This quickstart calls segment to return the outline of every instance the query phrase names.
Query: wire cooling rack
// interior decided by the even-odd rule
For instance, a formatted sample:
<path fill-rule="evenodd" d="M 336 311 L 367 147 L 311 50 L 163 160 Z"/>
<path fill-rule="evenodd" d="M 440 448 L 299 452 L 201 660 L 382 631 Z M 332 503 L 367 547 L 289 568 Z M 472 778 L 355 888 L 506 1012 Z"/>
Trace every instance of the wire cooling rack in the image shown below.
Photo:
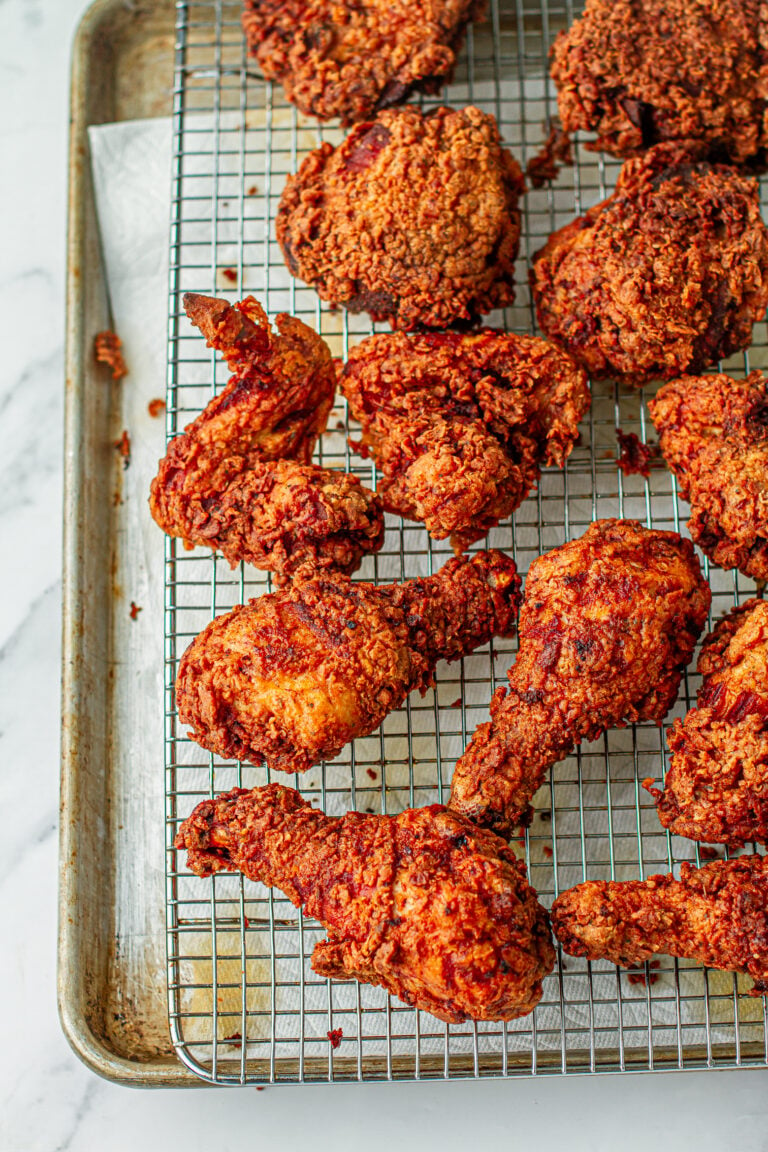
<path fill-rule="evenodd" d="M 665 958 L 632 972 L 562 956 L 533 1015 L 510 1024 L 446 1025 L 366 985 L 321 979 L 310 969 L 311 950 L 324 931 L 280 895 L 237 876 L 193 877 L 171 845 L 179 824 L 201 799 L 237 786 L 252 787 L 271 778 L 267 769 L 221 761 L 187 739 L 175 716 L 173 688 L 179 657 L 210 618 L 269 588 L 269 578 L 169 540 L 166 545 L 166 730 L 169 1004 L 173 1040 L 180 1059 L 206 1080 L 230 1084 L 305 1081 L 440 1078 L 763 1064 L 768 1060 L 766 1001 L 743 995 L 750 981 Z M 187 322 L 180 305 L 184 291 L 225 294 L 232 300 L 253 292 L 271 315 L 286 310 L 315 326 L 338 356 L 373 329 L 368 319 L 326 309 L 313 291 L 288 276 L 274 237 L 274 216 L 286 175 L 322 140 L 339 141 L 343 133 L 297 114 L 245 54 L 238 0 L 181 1 L 177 20 L 169 319 L 168 436 L 178 433 L 226 382 L 226 367 Z M 610 731 L 557 766 L 535 800 L 536 817 L 518 844 L 543 903 L 584 879 L 636 879 L 700 857 L 698 845 L 666 834 L 640 781 L 665 774 L 664 732 L 650 724 Z M 438 666 L 435 689 L 412 697 L 373 734 L 299 778 L 275 777 L 294 786 L 332 815 L 354 809 L 389 813 L 447 798 L 453 766 L 514 657 L 515 642 L 496 641 L 462 661 Z M 536 555 L 581 534 L 593 519 L 611 515 L 636 517 L 651 527 L 684 531 L 687 514 L 670 473 L 657 461 L 647 480 L 617 470 L 617 429 L 654 439 L 643 395 L 599 383 L 578 444 L 564 470 L 545 470 L 537 491 L 478 547 L 493 546 L 512 552 L 523 575 Z M 556 104 L 545 66 L 552 37 L 578 14 L 579 5 L 550 0 L 539 5 L 491 0 L 488 22 L 470 31 L 454 84 L 424 105 L 474 103 L 497 117 L 506 142 L 523 166 L 539 148 Z M 576 146 L 574 167 L 564 169 L 554 185 L 525 196 L 516 304 L 488 321 L 522 333 L 537 330 L 527 285 L 526 264 L 549 233 L 610 192 L 620 165 Z M 384 548 L 366 559 L 356 578 L 386 582 L 431 573 L 448 559 L 449 545 L 432 542 L 423 527 L 388 516 Z M 350 425 L 340 398 L 317 451 L 317 461 L 353 472 L 375 487 L 376 469 L 349 451 Z M 713 619 L 754 593 L 752 582 L 704 564 L 713 589 Z M 723 365 L 734 376 L 768 364 L 766 325 L 758 324 L 753 347 Z M 690 669 L 666 726 L 692 704 L 698 679 Z"/>

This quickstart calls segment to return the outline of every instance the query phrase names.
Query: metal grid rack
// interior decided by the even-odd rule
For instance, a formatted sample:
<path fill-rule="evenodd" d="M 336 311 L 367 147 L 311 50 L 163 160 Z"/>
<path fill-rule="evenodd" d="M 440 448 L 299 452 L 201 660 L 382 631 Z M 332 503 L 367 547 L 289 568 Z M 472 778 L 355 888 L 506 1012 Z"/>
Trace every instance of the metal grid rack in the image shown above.
<path fill-rule="evenodd" d="M 635 973 L 561 956 L 535 1014 L 510 1024 L 445 1025 L 388 997 L 381 989 L 319 978 L 310 967 L 311 950 L 324 931 L 277 893 L 233 875 L 196 879 L 171 847 L 179 823 L 201 799 L 236 786 L 251 787 L 269 780 L 267 769 L 219 761 L 186 738 L 175 717 L 173 687 L 179 657 L 210 618 L 269 588 L 269 579 L 249 567 L 231 571 L 220 557 L 184 550 L 171 538 L 166 543 L 166 770 L 167 782 L 169 1005 L 173 1040 L 179 1057 L 203 1078 L 219 1083 L 479 1077 L 614 1070 L 740 1066 L 768 1062 L 767 1001 L 743 996 L 749 981 L 668 958 Z M 273 219 L 285 177 L 322 140 L 340 141 L 342 132 L 301 116 L 245 55 L 238 0 L 179 0 L 174 95 L 174 154 L 169 315 L 168 436 L 182 429 L 226 381 L 226 369 L 187 322 L 180 307 L 183 291 L 258 296 L 271 316 L 284 309 L 314 325 L 339 356 L 373 329 L 367 318 L 332 312 L 285 270 L 274 236 Z M 582 879 L 643 877 L 700 855 L 697 844 L 667 835 L 639 781 L 665 773 L 664 731 L 648 724 L 610 732 L 556 766 L 535 800 L 536 818 L 519 843 L 543 903 Z M 422 698 L 415 694 L 373 734 L 291 783 L 332 815 L 351 809 L 388 812 L 447 798 L 453 766 L 515 655 L 514 641 L 496 641 L 462 661 L 438 667 L 436 688 Z M 684 531 L 688 511 L 678 500 L 674 478 L 658 461 L 647 480 L 617 470 L 617 428 L 646 440 L 653 431 L 642 395 L 599 384 L 579 444 L 563 470 L 545 470 L 537 491 L 478 547 L 495 546 L 511 551 L 523 575 L 536 555 L 582 533 L 593 519 L 608 515 L 635 517 L 652 527 Z M 474 103 L 497 116 L 506 143 L 524 165 L 539 148 L 555 105 L 545 63 L 552 38 L 577 15 L 580 5 L 563 0 L 491 0 L 488 22 L 471 30 L 453 85 L 424 105 Z M 619 164 L 576 146 L 574 167 L 564 169 L 554 185 L 525 196 L 516 306 L 488 318 L 515 331 L 536 331 L 525 266 L 550 232 L 611 191 Z M 449 556 L 448 544 L 431 541 L 423 527 L 388 516 L 385 545 L 357 574 L 358 579 L 400 580 L 437 570 Z M 317 451 L 318 462 L 352 471 L 375 487 L 375 468 L 349 451 L 347 412 L 340 398 Z M 754 585 L 742 576 L 705 567 L 713 589 L 713 619 L 754 593 Z M 723 366 L 736 377 L 768 364 L 766 325 L 761 323 L 752 348 Z M 698 680 L 691 667 L 665 727 L 692 704 Z M 328 1034 L 341 1029 L 336 1048 Z"/>

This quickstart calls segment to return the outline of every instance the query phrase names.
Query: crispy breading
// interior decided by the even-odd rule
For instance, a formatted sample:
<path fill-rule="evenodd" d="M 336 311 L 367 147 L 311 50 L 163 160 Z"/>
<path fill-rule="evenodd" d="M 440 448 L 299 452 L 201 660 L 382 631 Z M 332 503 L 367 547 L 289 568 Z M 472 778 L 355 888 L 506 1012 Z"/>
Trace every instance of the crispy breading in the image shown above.
<path fill-rule="evenodd" d="M 366 311 L 376 320 L 388 320 L 394 328 L 443 327 L 476 319 L 478 315 L 512 303 L 514 272 L 520 233 L 518 199 L 524 188 L 522 172 L 510 153 L 502 148 L 496 119 L 471 105 L 458 110 L 441 107 L 425 114 L 413 106 L 381 112 L 373 122 L 358 125 L 336 149 L 327 142 L 313 151 L 287 181 L 276 218 L 276 235 L 291 274 L 314 286 L 321 298 L 333 306 L 344 304 L 351 312 Z"/>
<path fill-rule="evenodd" d="M 768 4 L 763 0 L 587 0 L 583 16 L 558 36 L 553 47 L 551 72 L 557 86 L 559 112 L 566 133 L 580 129 L 597 132 L 597 138 L 586 147 L 627 157 L 665 140 L 701 140 L 716 155 L 737 162 L 764 162 L 768 145 L 768 112 L 765 105 L 768 86 Z"/>
<path fill-rule="evenodd" d="M 449 1022 L 514 1019 L 531 1012 L 541 997 L 543 977 L 552 970 L 555 958 L 546 913 L 526 879 L 526 870 L 503 840 L 436 804 L 390 816 L 351 813 L 330 819 L 294 791 L 274 784 L 248 792 L 238 790 L 200 804 L 180 828 L 175 847 L 188 850 L 188 867 L 203 876 L 224 870 L 242 871 L 247 878 L 280 888 L 294 904 L 322 923 L 329 936 L 315 946 L 311 964 L 318 975 L 379 985 L 408 1004 Z"/>
<path fill-rule="evenodd" d="M 306 114 L 325 120 L 339 117 L 346 126 L 408 99 L 417 90 L 435 94 L 451 77 L 467 24 L 484 18 L 486 0 L 423 0 L 416 6 L 408 0 L 245 0 L 243 25 L 250 53 L 256 57 L 266 77 L 282 83 L 287 98 Z"/>
<path fill-rule="evenodd" d="M 513 630 L 520 584 L 513 561 L 497 551 L 477 553 L 472 559 L 454 558 L 433 576 L 379 587 L 331 573 L 255 599 L 215 619 L 192 643 L 181 660 L 176 687 L 179 721 L 192 727 L 193 738 L 222 757 L 261 762 L 281 771 L 306 771 L 313 763 L 334 758 L 349 741 L 372 732 L 414 689 L 427 690 L 438 659 L 457 659 L 497 635 L 508 635 Z"/>
<path fill-rule="evenodd" d="M 480 725 L 456 766 L 449 805 L 479 823 L 505 831 L 529 819 L 529 804 L 549 768 L 584 740 L 595 740 L 605 729 L 640 720 L 661 721 L 675 700 L 680 680 L 706 619 L 711 597 L 690 541 L 674 533 L 649 530 L 632 520 L 602 520 L 593 523 L 584 535 L 538 558 L 529 568 L 519 622 L 519 653 L 508 675 L 510 689 L 499 688 L 491 702 L 491 722 Z"/>
<path fill-rule="evenodd" d="M 550 910 L 554 932 L 567 953 L 595 960 L 604 959 L 621 966 L 637 965 L 659 954 L 667 954 L 723 970 L 748 973 L 756 982 L 750 994 L 761 995 L 768 991 L 768 858 L 756 855 L 747 855 L 726 861 L 717 860 L 698 869 L 683 862 L 679 881 L 670 874 L 653 876 L 644 881 L 613 882 L 597 881 L 585 882 L 561 894 Z"/>
<path fill-rule="evenodd" d="M 339 380 L 353 415 L 362 424 L 362 452 L 371 454 L 383 475 L 376 488 L 387 510 L 424 523 L 435 540 L 451 537 L 455 550 L 462 550 L 515 510 L 536 483 L 540 466 L 554 464 L 562 467 L 578 436 L 578 424 L 590 405 L 590 395 L 584 372 L 567 356 L 542 339 L 485 329 L 470 333 L 376 334 L 353 348 Z"/>
<path fill-rule="evenodd" d="M 697 145 L 661 144 L 622 167 L 613 195 L 549 237 L 546 246 L 534 256 L 531 278 L 541 332 L 567 349 L 595 378 L 614 377 L 632 386 L 701 371 L 750 343 L 753 323 L 763 318 L 768 302 L 768 230 L 761 219 L 758 182 L 730 167 L 705 161 Z"/>
<path fill-rule="evenodd" d="M 768 581 L 768 400 L 765 377 L 757 370 L 741 381 L 724 375 L 682 378 L 665 385 L 647 405 L 659 435 L 662 454 L 679 481 L 681 497 L 692 505 L 688 526 L 693 539 L 713 562 L 724 569 L 736 568 L 756 580 Z"/>
<path fill-rule="evenodd" d="M 722 843 L 768 842 L 768 602 L 752 599 L 730 612 L 704 641 L 697 666 L 704 679 L 697 695 L 697 704 L 682 720 L 676 719 L 667 737 L 672 756 L 663 791 L 650 787 L 662 825 L 674 833 L 700 841 Z"/>
<path fill-rule="evenodd" d="M 363 555 L 382 547 L 384 528 L 380 499 L 350 474 L 309 464 L 317 437 L 324 430 L 336 390 L 335 368 L 327 345 L 309 326 L 283 313 L 277 317 L 278 334 L 274 333 L 261 306 L 250 296 L 234 307 L 214 298 L 187 293 L 184 305 L 193 323 L 200 328 L 209 345 L 222 353 L 234 375 L 222 393 L 211 401 L 201 415 L 171 442 L 151 487 L 150 508 L 154 519 L 170 535 L 181 537 L 188 546 L 201 545 L 220 550 L 233 566 L 241 560 L 275 573 L 278 583 L 290 576 L 328 568 L 350 573 L 358 567 Z"/>

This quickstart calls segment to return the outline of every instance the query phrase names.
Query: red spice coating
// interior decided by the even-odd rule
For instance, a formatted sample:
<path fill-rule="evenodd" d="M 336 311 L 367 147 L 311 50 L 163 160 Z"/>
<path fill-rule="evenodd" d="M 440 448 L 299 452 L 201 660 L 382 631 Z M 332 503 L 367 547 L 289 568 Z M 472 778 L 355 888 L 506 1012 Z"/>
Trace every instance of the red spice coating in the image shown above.
<path fill-rule="evenodd" d="M 188 852 L 187 865 L 199 875 L 240 870 L 250 879 L 280 888 L 293 903 L 323 924 L 329 937 L 315 946 L 311 965 L 319 975 L 380 985 L 405 1002 L 447 1021 L 515 1019 L 533 1010 L 541 995 L 543 977 L 552 970 L 555 958 L 546 913 L 526 879 L 526 870 L 503 840 L 437 804 L 391 816 L 351 813 L 333 819 L 314 809 L 296 791 L 274 784 L 248 792 L 238 790 L 200 804 L 182 826 L 174 843 Z"/>
<path fill-rule="evenodd" d="M 287 98 L 305 113 L 326 120 L 338 117 L 345 126 L 363 119 L 388 106 L 404 102 L 416 89 L 435 94 L 451 77 L 467 23 L 483 19 L 486 0 L 399 0 L 245 0 L 243 24 L 250 54 L 255 55 L 266 76 L 283 84 Z"/>
<path fill-rule="evenodd" d="M 394 328 L 439 327 L 473 320 L 480 314 L 513 302 L 514 267 L 520 235 L 518 199 L 525 186 L 519 165 L 501 145 L 496 119 L 471 106 L 458 110 L 439 108 L 427 114 L 409 106 L 380 113 L 375 122 L 358 125 L 337 149 L 326 143 L 309 155 L 285 185 L 276 220 L 277 238 L 290 272 L 315 287 L 320 296 L 333 306 L 342 304 L 352 311 L 367 311 L 376 320 L 388 320 Z"/>

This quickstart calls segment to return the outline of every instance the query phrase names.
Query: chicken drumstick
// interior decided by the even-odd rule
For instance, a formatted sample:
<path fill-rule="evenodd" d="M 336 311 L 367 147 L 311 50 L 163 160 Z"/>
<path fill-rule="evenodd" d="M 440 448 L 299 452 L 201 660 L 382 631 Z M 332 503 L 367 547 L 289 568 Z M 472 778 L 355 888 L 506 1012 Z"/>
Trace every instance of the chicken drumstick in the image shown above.
<path fill-rule="evenodd" d="M 551 913 L 553 930 L 567 953 L 592 959 L 605 959 L 618 965 L 629 966 L 641 963 L 660 953 L 694 960 L 713 968 L 748 973 L 756 981 L 751 995 L 762 995 L 768 991 L 768 857 L 747 855 L 727 861 L 714 861 L 697 870 L 689 863 L 682 863 L 680 881 L 669 875 L 652 876 L 646 881 L 614 882 L 585 882 L 563 893 L 554 902 Z"/>
<path fill-rule="evenodd" d="M 315 946 L 311 965 L 319 975 L 379 985 L 408 1004 L 451 1022 L 513 1019 L 531 1012 L 541 997 L 543 977 L 553 969 L 554 955 L 547 915 L 526 879 L 525 867 L 501 839 L 438 804 L 393 816 L 349 814 L 333 819 L 314 809 L 294 790 L 273 784 L 247 792 L 240 789 L 200 804 L 181 826 L 174 845 L 188 851 L 188 866 L 201 877 L 221 870 L 242 871 L 249 879 L 280 888 L 293 903 L 324 924 L 329 936 Z"/>
<path fill-rule="evenodd" d="M 682 674 L 706 619 L 711 597 L 690 542 L 675 533 L 647 530 L 635 521 L 607 520 L 594 522 L 583 536 L 537 559 L 529 569 L 519 623 L 519 654 L 509 673 L 509 690 L 499 689 L 491 702 L 491 722 L 480 725 L 456 767 L 449 806 L 482 824 L 505 831 L 526 820 L 531 799 L 543 781 L 545 772 L 583 740 L 593 740 L 607 728 L 639 720 L 661 721 L 675 699 Z"/>
<path fill-rule="evenodd" d="M 426 692 L 438 659 L 458 659 L 496 635 L 509 635 L 513 629 L 520 584 L 513 561 L 497 551 L 477 553 L 472 559 L 454 558 L 434 576 L 379 587 L 335 574 L 294 583 L 292 588 L 257 598 L 216 619 L 191 643 L 180 664 L 176 688 L 179 717 L 200 744 L 219 755 L 261 763 L 285 771 L 304 771 L 316 762 L 336 756 L 349 740 L 371 733 L 414 687 Z"/>

